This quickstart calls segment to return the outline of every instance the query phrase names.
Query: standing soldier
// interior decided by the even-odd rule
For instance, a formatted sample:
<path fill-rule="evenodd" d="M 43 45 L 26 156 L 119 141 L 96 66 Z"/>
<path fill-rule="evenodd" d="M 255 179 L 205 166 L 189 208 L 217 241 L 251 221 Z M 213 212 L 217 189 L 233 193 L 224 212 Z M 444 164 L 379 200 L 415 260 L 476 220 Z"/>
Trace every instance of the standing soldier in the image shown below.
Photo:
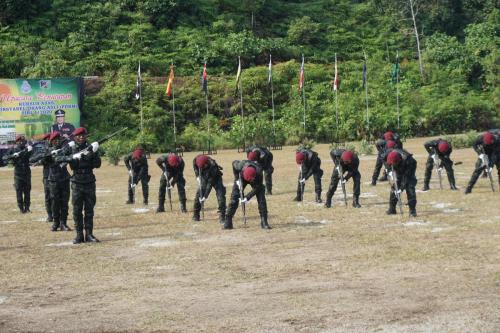
<path fill-rule="evenodd" d="M 56 162 L 57 156 L 63 156 L 64 154 L 61 136 L 59 132 L 56 131 L 51 133 L 50 138 L 51 150 L 55 153 L 48 155 L 49 176 L 48 174 L 48 185 L 50 193 L 53 217 L 52 231 L 56 231 L 59 229 L 62 231 L 72 231 L 67 225 L 68 205 L 70 194 L 70 175 L 67 169 L 67 164 Z M 68 145 L 65 149 L 69 151 L 72 145 Z M 61 153 L 57 154 L 54 152 L 58 149 Z"/>
<path fill-rule="evenodd" d="M 273 159 L 273 155 L 267 148 L 263 147 L 252 146 L 247 149 L 247 156 L 248 160 L 254 161 L 260 165 L 265 175 L 265 182 L 266 194 L 272 195 L 272 176 L 274 169 L 272 165 Z"/>
<path fill-rule="evenodd" d="M 497 170 L 500 184 L 500 132 L 497 130 L 488 131 L 481 135 L 479 135 L 473 145 L 473 148 L 478 155 L 478 159 L 475 166 L 475 169 L 465 191 L 465 195 L 471 193 L 472 189 L 480 175 L 484 171 L 486 171 L 487 167 L 491 171 L 494 165 L 496 165 Z M 488 158 L 489 165 L 485 165 L 483 161 L 484 156 Z"/>
<path fill-rule="evenodd" d="M 327 193 L 325 207 L 330 208 L 331 206 L 332 198 L 337 188 L 340 176 L 338 168 L 339 164 L 342 173 L 346 173 L 343 177 L 345 183 L 349 178 L 353 177 L 353 207 L 357 208 L 361 207 L 359 203 L 361 176 L 359 170 L 359 157 L 350 150 L 338 149 L 332 149 L 330 154 L 335 166 L 331 178 L 329 189 Z"/>
<path fill-rule="evenodd" d="M 51 133 L 45 133 L 42 138 L 43 144 L 43 149 L 35 149 L 33 154 L 30 159 L 30 164 L 41 164 L 43 168 L 43 184 L 44 192 L 45 206 L 47 214 L 46 222 L 53 222 L 52 206 L 50 196 L 49 184 L 48 180 L 49 172 L 49 166 L 50 160 L 47 155 L 49 151 L 49 140 Z"/>
<path fill-rule="evenodd" d="M 165 201 L 166 189 L 170 190 L 175 185 L 177 185 L 178 195 L 182 213 L 187 213 L 186 204 L 185 181 L 183 174 L 185 163 L 181 157 L 173 153 L 169 153 L 160 157 L 155 161 L 162 171 L 162 174 L 160 179 L 159 194 L 159 205 L 158 203 L 157 213 L 161 212 L 165 212 L 164 205 Z"/>
<path fill-rule="evenodd" d="M 245 160 L 241 161 L 235 160 L 232 165 L 235 179 L 231 195 L 231 200 L 227 214 L 225 223 L 223 227 L 225 229 L 233 229 L 232 220 L 240 202 L 244 206 L 253 196 L 257 197 L 258 206 L 261 222 L 261 228 L 266 229 L 271 229 L 271 227 L 268 223 L 267 219 L 268 215 L 265 193 L 265 187 L 263 183 L 263 168 L 256 162 Z M 241 197 L 245 188 L 249 183 L 252 188 L 252 191 L 243 197 Z"/>
<path fill-rule="evenodd" d="M 387 150 L 395 148 L 399 149 L 403 149 L 403 145 L 398 134 L 396 134 L 391 131 L 386 131 L 383 135 L 376 143 L 376 148 L 378 153 L 374 171 L 372 176 L 372 180 L 371 185 L 375 187 L 378 178 L 383 164 L 384 164 L 384 157 L 387 151 Z M 387 181 L 387 174 L 384 170 L 383 176 L 378 180 L 381 181 Z"/>
<path fill-rule="evenodd" d="M 148 205 L 149 184 L 148 184 L 151 177 L 148 173 L 148 166 L 147 159 L 142 149 L 135 149 L 132 153 L 128 154 L 124 159 L 124 163 L 129 173 L 128 186 L 128 200 L 125 204 L 132 204 L 135 202 L 134 193 L 134 188 L 140 181 L 142 186 L 143 200 L 144 205 Z"/>
<path fill-rule="evenodd" d="M 439 157 L 440 165 L 436 166 L 440 168 L 444 167 L 446 169 L 447 175 L 451 190 L 457 190 L 455 183 L 455 180 L 453 168 L 453 163 L 450 158 L 452 148 L 449 142 L 445 140 L 439 138 L 439 139 L 426 142 L 424 146 L 429 155 L 427 160 L 425 174 L 423 191 L 428 191 L 435 157 Z"/>
<path fill-rule="evenodd" d="M 198 155 L 193 160 L 193 169 L 198 182 L 198 189 L 195 197 L 194 204 L 193 221 L 200 221 L 200 213 L 202 206 L 208 197 L 213 186 L 214 190 L 215 189 L 218 202 L 219 223 L 224 223 L 226 218 L 226 189 L 223 184 L 221 168 L 213 159 L 206 155 Z"/>
<path fill-rule="evenodd" d="M 388 176 L 392 178 L 391 190 L 389 202 L 389 209 L 386 214 L 396 214 L 396 206 L 398 203 L 398 199 L 395 193 L 396 190 L 395 181 L 400 192 L 406 190 L 409 208 L 410 212 L 410 216 L 417 217 L 416 208 L 417 201 L 415 187 L 417 183 L 416 174 L 417 162 L 410 153 L 402 149 L 394 149 L 387 152 L 384 159 L 388 172 Z M 394 180 L 394 170 L 397 174 Z"/>
<path fill-rule="evenodd" d="M 6 156 L 3 157 L 6 162 L 10 161 L 14 166 L 14 184 L 16 191 L 17 202 L 21 213 L 25 213 L 30 212 L 30 201 L 31 181 L 30 158 L 33 152 L 33 146 L 28 145 L 24 135 L 16 135 L 16 146 L 8 152 Z"/>
<path fill-rule="evenodd" d="M 296 163 L 300 166 L 300 170 L 298 178 L 297 191 L 297 196 L 292 200 L 297 201 L 302 201 L 304 193 L 305 186 L 305 182 L 308 178 L 312 176 L 314 177 L 315 189 L 316 196 L 315 201 L 318 203 L 322 203 L 321 196 L 322 189 L 321 184 L 321 178 L 323 174 L 323 170 L 321 168 L 321 161 L 317 153 L 309 149 L 302 148 L 296 151 Z"/>
<path fill-rule="evenodd" d="M 56 123 L 52 125 L 52 132 L 57 131 L 61 134 L 61 136 L 65 138 L 69 138 L 74 131 L 75 130 L 74 126 L 70 123 L 66 123 L 65 120 L 65 111 L 61 109 L 59 109 L 55 111 L 56 121 Z"/>
<path fill-rule="evenodd" d="M 79 127 L 73 133 L 76 144 L 70 151 L 72 155 L 68 156 L 56 157 L 56 162 L 68 162 L 73 172 L 71 179 L 72 202 L 73 208 L 73 219 L 75 223 L 76 237 L 72 243 L 77 244 L 84 242 L 99 242 L 99 240 L 93 236 L 93 224 L 94 208 L 96 201 L 96 190 L 95 177 L 92 170 L 101 166 L 101 159 L 98 152 L 99 142 L 94 142 L 88 145 L 87 141 L 88 131 L 83 127 Z M 85 238 L 83 231 L 85 227 Z M 82 215 L 85 210 L 85 216 Z"/>

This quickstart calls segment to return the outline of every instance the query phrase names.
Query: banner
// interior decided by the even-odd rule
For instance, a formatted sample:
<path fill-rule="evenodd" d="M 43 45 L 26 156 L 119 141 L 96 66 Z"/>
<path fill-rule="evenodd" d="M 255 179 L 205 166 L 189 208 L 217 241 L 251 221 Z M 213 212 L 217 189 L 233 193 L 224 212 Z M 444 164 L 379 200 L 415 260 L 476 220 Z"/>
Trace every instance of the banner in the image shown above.
<path fill-rule="evenodd" d="M 83 78 L 56 78 L 54 79 L 0 79 L 0 142 L 14 141 L 16 134 L 24 134 L 28 140 L 34 137 L 51 131 L 52 125 L 56 123 L 55 110 L 64 110 L 64 116 L 59 119 L 75 127 L 80 127 L 80 115 L 83 99 Z"/>

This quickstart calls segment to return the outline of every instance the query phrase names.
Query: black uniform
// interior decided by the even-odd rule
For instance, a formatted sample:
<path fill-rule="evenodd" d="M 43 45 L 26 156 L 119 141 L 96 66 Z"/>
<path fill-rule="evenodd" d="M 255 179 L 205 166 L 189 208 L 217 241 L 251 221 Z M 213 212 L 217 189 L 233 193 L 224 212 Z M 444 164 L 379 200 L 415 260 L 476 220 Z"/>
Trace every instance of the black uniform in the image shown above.
<path fill-rule="evenodd" d="M 159 203 L 157 211 L 160 212 L 165 212 L 164 207 L 167 184 L 167 180 L 166 175 L 168 175 L 168 181 L 171 187 L 177 184 L 177 189 L 182 212 L 184 213 L 187 212 L 186 205 L 185 180 L 183 173 L 185 166 L 184 162 L 178 155 L 177 157 L 180 161 L 179 165 L 173 168 L 167 161 L 170 155 L 176 155 L 174 154 L 170 153 L 159 157 L 156 162 L 162 171 L 162 174 L 160 179 L 159 194 Z"/>
<path fill-rule="evenodd" d="M 43 168 L 43 184 L 44 192 L 45 206 L 47 214 L 47 222 L 53 222 L 52 205 L 50 197 L 49 182 L 48 183 L 49 169 L 49 165 L 50 161 L 46 157 L 49 152 L 49 147 L 48 143 L 42 143 L 38 145 L 38 149 L 35 149 L 30 159 L 30 164 L 41 164 Z"/>
<path fill-rule="evenodd" d="M 456 190 L 454 173 L 453 166 L 453 162 L 450 157 L 452 150 L 451 144 L 449 151 L 444 154 L 438 151 L 438 146 L 441 142 L 445 142 L 449 144 L 446 140 L 438 139 L 436 140 L 432 140 L 425 143 L 424 146 L 429 155 L 426 163 L 426 167 L 424 181 L 424 186 L 423 191 L 429 190 L 429 185 L 434 165 L 434 160 L 433 156 L 435 153 L 439 157 L 440 163 L 439 168 L 445 167 L 446 171 L 451 190 Z"/>
<path fill-rule="evenodd" d="M 258 154 L 258 158 L 255 162 L 259 164 L 263 170 L 264 174 L 265 184 L 266 190 L 266 194 L 272 195 L 272 176 L 274 169 L 272 165 L 273 159 L 273 155 L 267 148 L 263 147 L 252 146 L 246 149 L 247 157 L 249 153 L 254 151 Z"/>
<path fill-rule="evenodd" d="M 377 158 L 374 171 L 372 177 L 372 181 L 371 186 L 375 186 L 380 173 L 380 171 L 384 163 L 384 157 L 386 152 L 389 148 L 386 147 L 387 142 L 382 136 L 375 144 L 377 151 Z M 391 140 L 395 142 L 395 149 L 403 149 L 403 145 L 400 139 L 399 135 L 394 133 L 393 136 L 393 140 Z M 383 175 L 378 181 L 387 181 L 387 175 L 385 169 Z"/>
<path fill-rule="evenodd" d="M 58 156 L 53 156 L 52 154 L 47 158 L 49 162 L 48 186 L 50 192 L 52 212 L 54 220 L 52 227 L 52 231 L 57 231 L 59 227 L 61 231 L 68 231 L 72 230 L 67 226 L 67 221 L 70 193 L 70 175 L 67 169 L 67 163 L 65 162 L 61 163 L 57 162 Z M 68 146 L 62 150 L 59 150 L 59 156 L 63 156 L 72 149 Z M 54 150 L 61 149 L 62 145 L 60 144 L 51 148 Z"/>
<path fill-rule="evenodd" d="M 300 171 L 298 177 L 297 194 L 293 201 L 302 201 L 305 187 L 305 182 L 301 183 L 301 179 L 308 180 L 312 175 L 314 179 L 316 198 L 316 202 L 320 203 L 322 202 L 321 197 L 322 188 L 321 183 L 321 179 L 323 175 L 323 171 L 321 168 L 321 161 L 317 153 L 309 149 L 301 149 L 297 151 L 305 154 L 305 159 L 300 166 Z"/>
<path fill-rule="evenodd" d="M 417 201 L 415 187 L 417 183 L 416 172 L 417 162 L 409 152 L 403 149 L 393 149 L 401 155 L 402 159 L 397 165 L 394 165 L 394 171 L 396 171 L 397 177 L 397 184 L 400 191 L 406 190 L 409 209 L 412 216 L 416 216 L 416 207 Z M 394 192 L 395 188 L 394 185 L 391 185 L 391 191 L 389 201 L 389 207 L 388 214 L 396 214 L 397 197 Z M 385 166 L 389 173 L 392 171 L 392 167 L 387 164 L 387 157 L 391 150 L 384 155 Z"/>
<path fill-rule="evenodd" d="M 99 152 L 91 152 L 86 155 L 82 155 L 80 159 L 73 159 L 72 156 L 65 156 L 61 158 L 56 158 L 56 162 L 68 162 L 73 172 L 71 179 L 72 202 L 73 208 L 73 218 L 77 235 L 74 243 L 81 243 L 83 240 L 83 230 L 85 227 L 85 241 L 89 242 L 97 241 L 93 235 L 93 224 L 94 208 L 96 201 L 96 190 L 95 177 L 92 169 L 101 167 L 101 160 Z M 82 144 L 77 143 L 70 151 L 73 155 L 90 146 L 86 141 Z M 85 216 L 82 214 L 85 210 Z"/>
<path fill-rule="evenodd" d="M 71 123 L 68 123 L 64 122 L 64 123 L 60 125 L 57 123 L 53 124 L 51 128 L 51 132 L 52 132 L 56 131 L 60 133 L 62 137 L 66 135 L 67 136 L 69 136 L 74 132 L 75 128 Z"/>
<path fill-rule="evenodd" d="M 231 199 L 226 217 L 226 221 L 224 225 L 224 229 L 232 229 L 233 227 L 232 220 L 240 202 L 240 185 L 242 186 L 242 193 L 248 184 L 252 187 L 252 191 L 245 195 L 246 200 L 249 201 L 254 195 L 257 198 L 258 208 L 261 220 L 261 227 L 265 229 L 271 229 L 267 220 L 268 215 L 267 206 L 265 195 L 265 187 L 263 183 L 263 168 L 256 162 L 246 160 L 240 161 L 237 160 L 232 163 L 234 178 L 234 183 L 231 195 Z M 256 175 L 253 181 L 249 184 L 243 177 L 243 169 L 247 167 L 252 167 L 256 169 Z M 242 183 L 238 185 L 240 181 Z"/>
<path fill-rule="evenodd" d="M 488 156 L 489 164 L 488 168 L 493 168 L 493 166 L 496 166 L 500 185 L 500 130 L 490 130 L 489 132 L 494 135 L 494 142 L 488 146 L 483 143 L 483 135 L 478 136 L 476 140 L 473 145 L 473 148 L 478 155 L 485 154 Z M 478 158 L 477 163 L 476 161 L 475 169 L 472 175 L 465 192 L 466 194 L 471 193 L 472 189 L 482 172 L 486 170 L 486 166 L 483 163 L 482 159 Z"/>
<path fill-rule="evenodd" d="M 28 148 L 25 142 L 18 144 L 13 148 L 3 157 L 6 162 L 11 162 L 14 166 L 14 186 L 16 190 L 17 203 L 21 213 L 29 212 L 30 204 L 31 178 L 30 162 L 29 160 L 32 155 L 33 151 L 28 151 Z"/>
<path fill-rule="evenodd" d="M 211 191 L 212 187 L 215 189 L 218 202 L 219 223 L 224 223 L 226 216 L 226 189 L 223 184 L 222 175 L 222 168 L 213 159 L 209 157 L 208 164 L 205 168 L 199 170 L 196 164 L 196 156 L 193 160 L 193 166 L 194 172 L 200 183 L 200 188 L 196 191 L 194 202 L 193 220 L 198 221 L 200 220 L 201 203 L 200 202 L 200 189 L 201 187 L 201 197 L 208 198 Z"/>
<path fill-rule="evenodd" d="M 143 197 L 143 203 L 147 205 L 148 204 L 149 186 L 149 181 L 151 177 L 148 173 L 148 165 L 146 156 L 142 155 L 138 160 L 132 158 L 133 152 L 124 157 L 124 163 L 128 171 L 133 174 L 128 178 L 128 199 L 127 203 L 134 203 L 134 188 L 139 182 L 141 182 Z"/>
<path fill-rule="evenodd" d="M 355 153 L 352 162 L 348 164 L 341 160 L 342 153 L 346 150 L 342 149 L 331 149 L 330 155 L 333 161 L 335 166 L 332 173 L 330 185 L 326 197 L 326 201 L 325 205 L 327 208 L 331 207 L 332 198 L 337 188 L 340 177 L 339 170 L 339 164 L 344 175 L 343 177 L 345 181 L 352 177 L 353 179 L 353 207 L 360 208 L 359 201 L 360 191 L 361 175 L 359 171 L 359 158 Z"/>

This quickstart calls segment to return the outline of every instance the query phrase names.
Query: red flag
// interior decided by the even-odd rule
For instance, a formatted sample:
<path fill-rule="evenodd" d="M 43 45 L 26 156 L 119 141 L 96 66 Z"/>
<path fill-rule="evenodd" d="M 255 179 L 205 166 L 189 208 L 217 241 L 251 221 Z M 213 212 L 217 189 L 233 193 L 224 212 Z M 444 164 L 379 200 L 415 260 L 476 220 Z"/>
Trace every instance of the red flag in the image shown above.
<path fill-rule="evenodd" d="M 173 84 L 174 76 L 174 67 L 172 64 L 170 67 L 170 72 L 168 81 L 166 89 L 166 94 L 169 98 L 171 96 Z"/>
<path fill-rule="evenodd" d="M 202 78 L 201 76 L 201 85 L 202 89 L 205 93 L 206 95 L 208 92 L 208 83 L 207 78 L 206 61 L 203 68 Z"/>
<path fill-rule="evenodd" d="M 304 56 L 302 56 L 302 62 L 300 70 L 299 79 L 299 91 L 303 89 L 304 83 Z"/>

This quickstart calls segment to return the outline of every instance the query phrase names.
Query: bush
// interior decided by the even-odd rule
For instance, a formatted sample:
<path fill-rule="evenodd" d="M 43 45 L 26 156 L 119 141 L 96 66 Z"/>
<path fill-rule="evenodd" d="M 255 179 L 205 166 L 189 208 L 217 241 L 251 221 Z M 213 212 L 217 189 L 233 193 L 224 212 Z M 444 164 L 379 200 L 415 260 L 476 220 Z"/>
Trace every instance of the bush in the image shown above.
<path fill-rule="evenodd" d="M 449 141 L 452 146 L 454 149 L 469 148 L 472 146 L 478 135 L 479 134 L 475 131 L 469 131 L 468 133 L 462 134 L 449 136 L 445 136 L 443 139 Z"/>
<path fill-rule="evenodd" d="M 108 160 L 109 163 L 116 166 L 119 162 L 122 156 L 127 153 L 127 148 L 125 143 L 121 141 L 113 139 L 107 142 L 106 143 L 104 149 L 103 147 L 104 152 L 104 156 L 106 156 Z"/>
<path fill-rule="evenodd" d="M 359 145 L 359 150 L 360 154 L 367 155 L 372 155 L 374 150 L 374 148 L 372 144 L 365 140 L 362 140 Z"/>

